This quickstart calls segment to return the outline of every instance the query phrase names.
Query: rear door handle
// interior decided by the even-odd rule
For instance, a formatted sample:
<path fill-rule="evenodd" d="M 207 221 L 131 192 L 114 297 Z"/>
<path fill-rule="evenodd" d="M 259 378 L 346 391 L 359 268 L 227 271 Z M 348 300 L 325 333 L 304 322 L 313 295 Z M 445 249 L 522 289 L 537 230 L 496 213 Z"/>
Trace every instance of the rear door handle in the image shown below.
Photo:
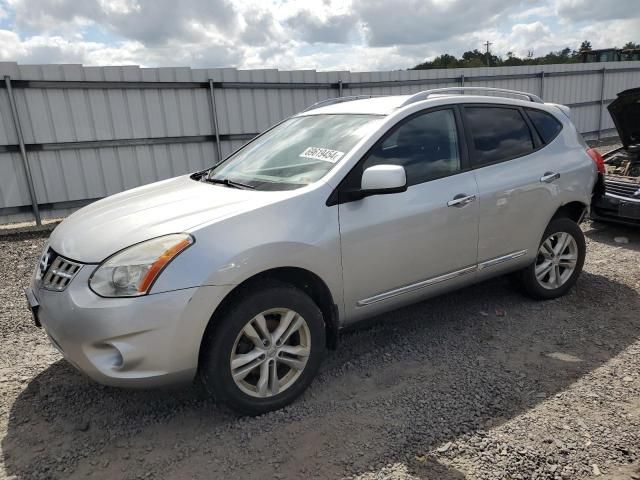
<path fill-rule="evenodd" d="M 547 172 L 540 178 L 540 182 L 546 183 L 550 183 L 560 178 L 560 173 L 551 172 Z"/>
<path fill-rule="evenodd" d="M 476 195 L 458 194 L 451 200 L 447 202 L 447 207 L 463 207 L 472 202 L 476 200 Z"/>

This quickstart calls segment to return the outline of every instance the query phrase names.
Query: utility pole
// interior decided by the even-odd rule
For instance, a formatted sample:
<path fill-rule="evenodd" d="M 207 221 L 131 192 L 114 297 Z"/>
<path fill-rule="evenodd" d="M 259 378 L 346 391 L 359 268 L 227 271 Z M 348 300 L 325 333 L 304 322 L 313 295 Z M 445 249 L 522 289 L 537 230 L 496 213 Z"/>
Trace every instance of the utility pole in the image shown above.
<path fill-rule="evenodd" d="M 486 49 L 486 56 L 487 66 L 490 66 L 490 47 L 492 44 L 492 42 L 486 41 L 484 45 L 485 45 Z"/>

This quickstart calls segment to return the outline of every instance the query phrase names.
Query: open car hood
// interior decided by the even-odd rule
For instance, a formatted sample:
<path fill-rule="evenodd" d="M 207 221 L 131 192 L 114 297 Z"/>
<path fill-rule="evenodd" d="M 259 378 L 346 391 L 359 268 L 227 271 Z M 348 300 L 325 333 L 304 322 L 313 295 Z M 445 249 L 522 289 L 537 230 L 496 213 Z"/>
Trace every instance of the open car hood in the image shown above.
<path fill-rule="evenodd" d="M 640 88 L 633 88 L 619 93 L 617 98 L 607 107 L 618 131 L 621 141 L 625 148 L 634 145 L 640 145 Z"/>

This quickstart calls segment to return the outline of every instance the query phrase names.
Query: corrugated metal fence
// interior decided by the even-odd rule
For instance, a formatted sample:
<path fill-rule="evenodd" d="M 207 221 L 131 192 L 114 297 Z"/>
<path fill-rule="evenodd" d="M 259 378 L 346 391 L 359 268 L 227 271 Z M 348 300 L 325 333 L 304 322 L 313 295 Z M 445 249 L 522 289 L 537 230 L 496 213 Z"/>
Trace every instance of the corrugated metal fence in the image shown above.
<path fill-rule="evenodd" d="M 386 72 L 334 72 L 215 69 L 112 67 L 83 67 L 79 65 L 18 65 L 14 63 L 0 63 L 0 156 L 0 223 L 31 220 L 39 210 L 43 216 L 61 216 L 93 200 L 140 185 L 203 168 L 226 156 L 264 129 L 320 100 L 338 96 L 365 94 L 408 94 L 431 88 L 455 86 L 482 86 L 515 89 L 537 94 L 545 100 L 571 106 L 576 127 L 589 139 L 616 135 L 605 107 L 620 91 L 640 85 L 640 65 L 637 61 L 608 63 Z"/>

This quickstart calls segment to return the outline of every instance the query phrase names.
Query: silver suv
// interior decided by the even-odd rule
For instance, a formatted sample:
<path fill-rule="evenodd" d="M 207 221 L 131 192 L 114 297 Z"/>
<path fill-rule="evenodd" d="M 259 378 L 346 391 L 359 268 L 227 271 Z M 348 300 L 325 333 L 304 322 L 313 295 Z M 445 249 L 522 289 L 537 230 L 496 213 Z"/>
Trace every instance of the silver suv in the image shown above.
<path fill-rule="evenodd" d="M 339 98 L 323 102 L 276 125 L 212 168 L 127 191 L 91 204 L 68 217 L 53 232 L 40 259 L 27 297 L 37 325 L 41 323 L 53 343 L 72 364 L 100 383 L 121 386 L 147 386 L 199 379 L 217 399 L 243 414 L 258 414 L 289 404 L 309 386 L 328 347 L 335 347 L 340 329 L 359 320 L 498 275 L 516 271 L 526 292 L 537 299 L 551 299 L 565 294 L 579 277 L 585 256 L 585 240 L 578 225 L 588 210 L 598 171 L 586 145 L 570 121 L 567 107 L 542 102 L 536 95 L 497 89 L 438 89 L 405 96 Z M 479 95 L 462 95 L 468 90 L 481 90 Z"/>

